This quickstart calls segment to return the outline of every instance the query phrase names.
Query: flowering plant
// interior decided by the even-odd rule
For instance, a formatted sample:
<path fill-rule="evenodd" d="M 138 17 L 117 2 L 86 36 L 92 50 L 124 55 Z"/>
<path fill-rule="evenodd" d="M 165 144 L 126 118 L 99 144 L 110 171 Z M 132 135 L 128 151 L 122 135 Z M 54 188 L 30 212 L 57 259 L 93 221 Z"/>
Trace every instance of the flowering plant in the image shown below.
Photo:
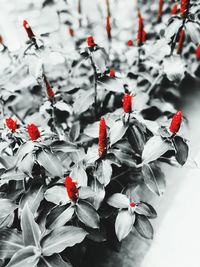
<path fill-rule="evenodd" d="M 157 1 L 156 20 L 152 22 L 152 31 L 148 26 L 151 22 L 148 9 L 148 4 L 139 6 L 136 18 L 137 29 L 130 40 L 130 29 L 121 28 L 122 32 L 127 36 L 126 40 L 118 36 L 117 21 L 112 12 L 114 1 L 108 0 L 103 4 L 106 8 L 103 28 L 105 35 L 100 36 L 92 30 L 91 23 L 86 19 L 79 0 L 77 10 L 64 0 L 61 4 L 44 1 L 42 10 L 48 5 L 55 11 L 59 28 L 39 34 L 32 24 L 25 19 L 21 26 L 27 36 L 27 43 L 13 55 L 2 39 L 2 54 L 9 62 L 3 69 L 1 98 L 0 161 L 0 257 L 3 266 L 11 267 L 24 265 L 28 267 L 73 266 L 87 266 L 87 248 L 89 244 L 102 243 L 118 251 L 121 243 L 134 228 L 143 238 L 153 239 L 153 228 L 150 220 L 156 218 L 156 211 L 139 191 L 144 186 L 156 195 L 160 196 L 164 193 L 166 182 L 160 166 L 163 162 L 179 166 L 186 163 L 188 156 L 188 141 L 182 136 L 186 121 L 180 104 L 181 97 L 180 88 L 188 76 L 194 80 L 198 79 L 200 54 L 199 15 L 199 1 L 180 1 L 174 4 L 164 1 Z M 58 37 L 64 28 L 67 40 Z M 192 56 L 188 56 L 188 46 L 191 46 Z"/>

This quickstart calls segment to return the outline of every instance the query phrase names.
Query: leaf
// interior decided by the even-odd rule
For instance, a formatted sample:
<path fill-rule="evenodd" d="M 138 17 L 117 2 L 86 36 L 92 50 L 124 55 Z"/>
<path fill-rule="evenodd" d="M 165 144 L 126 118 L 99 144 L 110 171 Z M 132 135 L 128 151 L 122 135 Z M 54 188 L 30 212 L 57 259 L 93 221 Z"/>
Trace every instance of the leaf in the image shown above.
<path fill-rule="evenodd" d="M 70 200 L 67 193 L 66 188 L 65 189 L 64 185 L 56 185 L 52 187 L 48 189 L 47 189 L 44 196 L 46 200 L 55 204 L 58 205 L 62 204 L 62 205 L 66 204 L 70 202 Z"/>
<path fill-rule="evenodd" d="M 107 160 L 102 160 L 102 176 L 104 185 L 106 186 L 110 183 L 112 175 L 112 168 L 110 162 Z"/>
<path fill-rule="evenodd" d="M 41 244 L 44 256 L 50 256 L 54 254 L 55 253 L 59 253 L 63 251 L 66 247 L 71 247 L 78 243 L 82 242 L 85 237 L 87 234 L 87 232 L 81 228 L 76 227 L 72 226 L 65 226 L 58 228 L 51 231 L 48 235 L 44 236 L 42 240 L 41 239 Z"/>
<path fill-rule="evenodd" d="M 105 89 L 112 92 L 123 93 L 124 93 L 124 88 L 122 80 L 117 78 L 113 78 L 106 76 L 104 76 L 98 79 L 98 86 L 101 87 L 103 88 L 101 89 Z"/>
<path fill-rule="evenodd" d="M 174 56 L 166 57 L 163 61 L 163 68 L 164 72 L 169 80 L 173 82 L 179 83 L 183 78 L 184 78 L 186 69 L 185 62 L 177 55 L 172 55 Z"/>
<path fill-rule="evenodd" d="M 75 124 L 74 122 L 71 128 L 69 133 L 70 137 L 70 138 L 72 141 L 76 141 L 78 138 L 80 134 L 80 124 L 79 122 L 75 122 Z"/>
<path fill-rule="evenodd" d="M 65 208 L 63 212 L 61 214 L 59 211 L 58 207 L 56 207 L 48 214 L 47 218 L 47 222 L 46 226 L 50 229 L 55 229 L 65 225 L 72 217 L 75 211 L 75 210 L 74 206 L 70 206 L 66 208 L 66 205 Z M 55 212 L 58 210 L 58 213 Z"/>
<path fill-rule="evenodd" d="M 140 203 L 137 203 L 136 207 L 135 212 L 141 215 L 144 215 L 149 218 L 156 218 L 157 216 L 157 214 L 153 207 L 147 203 L 143 202 L 138 202 Z"/>
<path fill-rule="evenodd" d="M 98 180 L 94 178 L 90 185 L 91 189 L 95 192 L 95 196 L 93 197 L 93 201 L 92 203 L 94 206 L 96 210 L 98 210 L 105 196 L 105 190 L 104 185 L 101 184 Z"/>
<path fill-rule="evenodd" d="M 148 165 L 143 165 L 143 167 L 142 169 L 144 181 L 146 185 L 151 191 L 159 196 L 161 196 L 164 192 L 166 185 L 166 183 L 163 175 L 162 174 L 158 174 L 158 176 L 155 175 L 155 170 L 152 169 L 150 165 L 146 164 Z"/>
<path fill-rule="evenodd" d="M 133 227 L 133 224 L 135 220 L 135 214 L 131 214 L 128 210 L 120 210 L 116 218 L 115 225 L 115 230 L 118 240 L 121 241 L 130 233 Z"/>
<path fill-rule="evenodd" d="M 144 149 L 142 153 L 142 156 L 143 164 L 146 164 L 152 161 L 156 160 L 161 156 L 167 152 L 168 150 L 172 150 L 173 148 L 171 144 L 159 136 L 152 136 L 147 142 L 144 147 Z"/>
<path fill-rule="evenodd" d="M 0 178 L 2 178 L 0 179 L 4 181 L 2 182 L 7 181 L 13 180 L 17 181 L 25 179 L 27 177 L 27 173 L 26 175 L 25 173 L 20 171 L 21 172 L 16 171 L 13 167 L 12 169 L 10 169 L 3 173 Z"/>
<path fill-rule="evenodd" d="M 72 267 L 71 263 L 63 261 L 62 257 L 58 254 L 54 254 L 53 256 L 48 257 L 44 257 L 39 261 L 38 266 L 39 267 Z"/>
<path fill-rule="evenodd" d="M 70 105 L 64 102 L 58 101 L 60 102 L 56 102 L 54 105 L 55 108 L 61 111 L 65 111 L 70 113 L 71 114 L 72 113 L 72 109 Z"/>
<path fill-rule="evenodd" d="M 17 164 L 18 169 L 23 172 L 29 174 L 27 175 L 32 176 L 32 172 L 33 166 L 35 162 L 35 155 L 34 155 L 30 152 L 29 154 L 25 155 L 23 159 Z"/>
<path fill-rule="evenodd" d="M 60 160 L 53 154 L 49 151 L 42 150 L 42 151 L 37 154 L 37 159 L 38 163 L 42 166 L 47 170 L 51 177 L 62 177 L 64 175 L 64 171 Z"/>
<path fill-rule="evenodd" d="M 22 248 L 23 248 L 22 237 L 22 236 L 21 232 L 17 231 L 17 229 L 0 229 L 0 259 L 2 259 L 11 258 L 14 254 L 16 252 Z"/>
<path fill-rule="evenodd" d="M 104 73 L 106 71 L 106 67 L 108 58 L 104 49 L 102 48 L 100 48 L 91 54 L 92 58 L 93 61 L 95 65 L 101 73 Z"/>
<path fill-rule="evenodd" d="M 136 162 L 134 160 L 132 155 L 128 153 L 125 152 L 127 151 L 123 151 L 118 149 L 113 149 L 112 151 L 117 158 L 118 158 L 121 163 L 126 165 L 130 167 L 136 167 Z"/>
<path fill-rule="evenodd" d="M 111 206 L 117 208 L 128 208 L 129 206 L 130 201 L 129 200 L 127 196 L 123 194 L 119 193 L 116 193 L 114 194 L 110 197 L 108 198 L 107 203 Z"/>
<path fill-rule="evenodd" d="M 27 202 L 30 209 L 34 216 L 36 213 L 38 209 L 40 204 L 44 197 L 44 189 L 43 185 L 39 187 L 33 187 L 33 186 L 24 194 L 20 200 L 20 208 L 22 211 Z"/>
<path fill-rule="evenodd" d="M 198 45 L 200 42 L 200 29 L 198 24 L 197 23 L 188 21 L 185 25 L 187 31 L 188 31 L 193 43 L 196 45 Z"/>
<path fill-rule="evenodd" d="M 128 127 L 128 125 L 124 125 L 123 121 L 119 120 L 117 121 L 115 121 L 113 126 L 111 127 L 110 132 L 110 144 L 111 146 L 122 138 L 126 132 L 126 131 Z"/>
<path fill-rule="evenodd" d="M 147 239 L 153 239 L 153 235 L 154 233 L 153 228 L 147 217 L 143 215 L 139 215 L 137 214 L 134 225 L 139 234 L 143 237 Z"/>
<path fill-rule="evenodd" d="M 167 27 L 165 33 L 165 38 L 166 38 L 168 42 L 170 42 L 172 37 L 176 34 L 178 33 L 178 31 L 182 24 L 182 20 L 180 19 L 174 19 Z"/>
<path fill-rule="evenodd" d="M 25 247 L 16 252 L 9 262 L 6 266 L 7 267 L 20 267 L 24 266 L 29 267 L 36 267 L 39 260 L 40 255 L 40 251 L 36 249 L 36 248 L 32 246 L 27 246 L 29 247 Z"/>
<path fill-rule="evenodd" d="M 0 228 L 9 227 L 11 227 L 12 224 L 14 219 L 14 210 L 17 209 L 18 206 L 11 201 L 12 200 L 6 199 L 0 199 Z"/>
<path fill-rule="evenodd" d="M 142 151 L 143 151 L 144 147 L 145 138 L 143 133 L 140 129 L 140 128 L 135 125 L 132 125 L 134 126 L 128 128 L 127 132 L 127 136 L 133 150 L 140 155 L 141 155 Z"/>
<path fill-rule="evenodd" d="M 90 137 L 94 138 L 98 138 L 99 134 L 99 121 L 95 122 L 94 123 L 87 126 L 84 130 L 84 134 L 85 134 Z"/>
<path fill-rule="evenodd" d="M 70 177 L 72 177 L 74 179 L 78 181 L 78 185 L 81 186 L 87 186 L 88 180 L 87 174 L 85 170 L 83 169 L 84 168 L 78 165 L 75 165 L 77 166 L 73 167 L 72 171 L 70 173 Z"/>
<path fill-rule="evenodd" d="M 91 227 L 92 228 L 98 228 L 99 226 L 99 216 L 98 214 L 92 205 L 85 201 L 81 200 L 79 200 L 76 205 L 76 211 L 75 209 L 78 219 L 82 222 L 87 226 Z"/>
<path fill-rule="evenodd" d="M 82 199 L 93 198 L 95 196 L 95 192 L 89 187 L 80 187 L 79 190 L 79 198 Z"/>
<path fill-rule="evenodd" d="M 188 158 L 189 149 L 187 144 L 182 137 L 178 136 L 175 136 L 173 140 L 173 142 L 175 149 L 175 156 L 178 163 L 183 166 L 186 162 Z"/>
<path fill-rule="evenodd" d="M 74 110 L 75 115 L 76 114 L 80 114 L 84 112 L 90 108 L 88 107 L 91 107 L 94 101 L 94 94 L 93 90 L 90 90 L 87 92 L 83 90 L 79 90 L 79 94 L 78 94 L 73 106 Z"/>
<path fill-rule="evenodd" d="M 32 214 L 28 205 L 29 204 L 26 204 L 22 212 L 21 221 L 22 234 L 23 236 L 24 245 L 27 246 L 33 245 L 34 246 L 39 247 L 39 243 L 41 235 L 40 229 L 36 222 L 34 220 L 33 214 Z"/>

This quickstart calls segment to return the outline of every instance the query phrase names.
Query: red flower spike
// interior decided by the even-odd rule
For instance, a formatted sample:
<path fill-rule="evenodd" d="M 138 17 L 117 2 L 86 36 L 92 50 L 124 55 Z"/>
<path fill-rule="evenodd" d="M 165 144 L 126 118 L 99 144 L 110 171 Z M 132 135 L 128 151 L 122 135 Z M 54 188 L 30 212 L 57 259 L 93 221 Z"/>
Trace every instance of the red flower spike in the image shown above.
<path fill-rule="evenodd" d="M 27 124 L 27 129 L 31 140 L 34 141 L 36 141 L 40 136 L 40 132 L 38 128 L 35 124 L 29 124 L 28 126 Z"/>
<path fill-rule="evenodd" d="M 69 33 L 71 37 L 74 37 L 74 32 L 73 28 L 69 27 Z"/>
<path fill-rule="evenodd" d="M 106 19 L 106 30 L 109 41 L 111 38 L 111 27 L 110 20 L 110 16 L 107 16 Z"/>
<path fill-rule="evenodd" d="M 130 208 L 131 206 L 132 208 L 136 206 L 136 203 L 134 202 L 130 202 L 129 206 L 130 204 Z"/>
<path fill-rule="evenodd" d="M 138 17 L 139 17 L 138 32 L 137 36 L 137 40 L 138 46 L 140 46 L 145 42 L 146 38 L 146 32 L 144 31 L 143 20 L 141 14 L 139 13 Z"/>
<path fill-rule="evenodd" d="M 181 111 L 179 111 L 175 113 L 172 119 L 169 129 L 171 133 L 176 134 L 179 130 L 181 125 L 183 114 L 183 112 Z"/>
<path fill-rule="evenodd" d="M 180 13 L 183 18 L 185 18 L 188 13 L 190 4 L 190 1 L 188 0 L 181 0 L 181 2 Z"/>
<path fill-rule="evenodd" d="M 99 124 L 99 134 L 98 151 L 99 157 L 101 157 L 106 154 L 107 150 L 107 132 L 105 119 L 102 117 Z"/>
<path fill-rule="evenodd" d="M 196 56 L 197 60 L 200 60 L 200 43 L 197 47 L 196 52 Z"/>
<path fill-rule="evenodd" d="M 131 113 L 132 111 L 132 95 L 129 95 L 127 92 L 125 95 L 124 93 L 123 102 L 123 109 L 125 113 Z"/>
<path fill-rule="evenodd" d="M 69 197 L 72 201 L 76 201 L 78 198 L 78 194 L 77 181 L 73 181 L 71 177 L 69 176 L 68 175 L 65 179 L 65 186 Z"/>
<path fill-rule="evenodd" d="M 34 36 L 35 38 L 35 36 L 29 24 L 25 19 L 23 22 L 23 26 L 26 31 L 29 38 L 32 39 Z"/>
<path fill-rule="evenodd" d="M 115 70 L 112 68 L 111 67 L 109 74 L 110 77 L 115 77 Z"/>
<path fill-rule="evenodd" d="M 15 132 L 17 128 L 17 122 L 12 119 L 13 118 L 6 118 L 6 126 L 13 132 Z"/>
<path fill-rule="evenodd" d="M 162 15 L 163 1 L 164 0 L 159 0 L 159 4 L 158 15 L 158 22 L 161 21 Z"/>
<path fill-rule="evenodd" d="M 50 98 L 54 98 L 55 94 L 50 84 L 45 75 L 44 76 L 44 80 L 46 87 L 46 92 L 48 97 Z"/>
<path fill-rule="evenodd" d="M 133 46 L 133 42 L 130 38 L 130 40 L 128 40 L 127 45 L 129 46 Z"/>
<path fill-rule="evenodd" d="M 185 31 L 186 30 L 182 29 L 179 34 L 179 38 L 178 43 L 177 53 L 180 54 L 182 53 L 183 45 L 185 37 Z"/>
<path fill-rule="evenodd" d="M 172 15 L 175 15 L 177 13 L 178 5 L 175 3 L 173 6 L 171 11 Z"/>
<path fill-rule="evenodd" d="M 89 47 L 94 47 L 95 45 L 94 40 L 92 36 L 89 36 L 87 39 L 87 43 Z"/>

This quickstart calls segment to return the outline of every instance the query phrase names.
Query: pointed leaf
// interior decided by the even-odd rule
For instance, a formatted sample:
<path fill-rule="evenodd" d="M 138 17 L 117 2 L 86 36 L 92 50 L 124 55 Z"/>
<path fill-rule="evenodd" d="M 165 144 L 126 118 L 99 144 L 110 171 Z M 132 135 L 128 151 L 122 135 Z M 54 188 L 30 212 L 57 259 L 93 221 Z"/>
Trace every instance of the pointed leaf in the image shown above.
<path fill-rule="evenodd" d="M 87 234 L 87 232 L 81 228 L 76 227 L 72 226 L 63 226 L 52 231 L 46 236 L 41 240 L 41 245 L 43 249 L 43 255 L 46 256 L 50 256 L 54 254 L 55 253 L 59 253 L 63 251 L 66 247 L 71 247 L 78 243 L 82 242 L 85 237 Z"/>
<path fill-rule="evenodd" d="M 123 194 L 119 193 L 116 193 L 114 194 L 110 197 L 108 198 L 107 203 L 111 206 L 117 208 L 128 208 L 130 203 L 130 202 L 127 196 Z"/>
<path fill-rule="evenodd" d="M 143 215 L 138 215 L 137 213 L 136 219 L 134 225 L 139 234 L 143 237 L 147 239 L 153 239 L 153 232 L 154 234 L 153 228 L 147 217 Z"/>
<path fill-rule="evenodd" d="M 130 233 L 133 227 L 133 224 L 135 220 L 135 214 L 129 214 L 131 213 L 127 210 L 120 210 L 116 218 L 115 225 L 115 230 L 118 240 L 121 241 Z"/>
<path fill-rule="evenodd" d="M 126 131 L 128 127 L 128 125 L 124 125 L 123 121 L 121 120 L 117 120 L 119 121 L 115 121 L 113 125 L 110 129 L 110 140 L 111 146 L 122 138 L 126 132 Z"/>
<path fill-rule="evenodd" d="M 47 257 L 43 257 L 38 264 L 38 267 L 72 267 L 71 263 L 67 262 L 65 262 L 59 254 L 54 254 L 53 256 Z"/>

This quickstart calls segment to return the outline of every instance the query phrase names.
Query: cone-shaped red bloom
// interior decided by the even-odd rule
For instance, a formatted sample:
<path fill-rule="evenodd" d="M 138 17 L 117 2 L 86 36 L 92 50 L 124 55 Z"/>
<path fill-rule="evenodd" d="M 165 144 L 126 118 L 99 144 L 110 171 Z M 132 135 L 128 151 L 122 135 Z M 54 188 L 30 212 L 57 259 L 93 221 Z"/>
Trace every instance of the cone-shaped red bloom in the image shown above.
<path fill-rule="evenodd" d="M 136 205 L 136 203 L 134 202 L 130 202 L 129 206 L 130 204 L 130 207 L 135 207 Z"/>
<path fill-rule="evenodd" d="M 177 12 L 178 7 L 176 3 L 172 6 L 171 14 L 172 13 L 174 16 Z"/>
<path fill-rule="evenodd" d="M 12 119 L 13 118 L 6 118 L 6 126 L 13 132 L 15 132 L 17 128 L 17 122 Z"/>
<path fill-rule="evenodd" d="M 133 41 L 131 39 L 127 41 L 127 45 L 129 46 L 133 46 Z"/>
<path fill-rule="evenodd" d="M 138 31 L 137 38 L 138 46 L 141 46 L 146 40 L 146 32 L 144 31 L 143 20 L 141 15 L 139 11 L 138 16 L 139 22 L 138 27 Z"/>
<path fill-rule="evenodd" d="M 94 40 L 92 36 L 89 36 L 87 39 L 87 43 L 89 47 L 94 47 L 95 45 L 95 44 Z"/>
<path fill-rule="evenodd" d="M 74 32 L 73 28 L 69 27 L 69 33 L 72 38 L 74 36 Z"/>
<path fill-rule="evenodd" d="M 184 17 L 188 14 L 190 3 L 190 1 L 188 0 L 181 0 L 181 4 L 180 11 L 181 16 Z"/>
<path fill-rule="evenodd" d="M 163 1 L 164 0 L 159 0 L 159 4 L 158 15 L 158 21 L 161 21 L 162 15 Z"/>
<path fill-rule="evenodd" d="M 76 201 L 78 197 L 78 194 L 77 181 L 73 181 L 71 177 L 69 176 L 68 175 L 65 179 L 65 186 L 69 197 L 72 201 Z"/>
<path fill-rule="evenodd" d="M 48 80 L 47 79 L 47 78 L 44 74 L 44 80 L 46 87 L 46 91 L 47 95 L 49 98 L 53 98 L 55 95 L 55 94 Z"/>
<path fill-rule="evenodd" d="M 200 43 L 197 47 L 196 52 L 196 56 L 197 60 L 200 60 Z"/>
<path fill-rule="evenodd" d="M 178 42 L 177 53 L 180 54 L 182 53 L 183 45 L 185 37 L 185 31 L 186 30 L 182 29 L 179 34 L 179 38 Z"/>
<path fill-rule="evenodd" d="M 29 24 L 25 19 L 23 22 L 23 26 L 26 31 L 29 38 L 31 39 L 35 36 Z"/>
<path fill-rule="evenodd" d="M 112 68 L 111 67 L 109 74 L 110 77 L 115 77 L 115 70 Z"/>
<path fill-rule="evenodd" d="M 123 102 L 123 109 L 125 113 L 131 113 L 132 111 L 132 95 L 129 95 L 127 92 L 125 95 L 124 93 Z"/>
<path fill-rule="evenodd" d="M 98 149 L 99 157 L 101 157 L 106 154 L 107 150 L 107 132 L 105 119 L 102 117 L 99 124 L 99 138 Z"/>
<path fill-rule="evenodd" d="M 176 134 L 179 130 L 181 125 L 183 114 L 183 112 L 181 111 L 179 111 L 175 113 L 173 117 L 169 128 L 171 133 Z"/>
<path fill-rule="evenodd" d="M 40 136 L 40 132 L 38 128 L 35 124 L 29 124 L 28 126 L 27 124 L 27 129 L 31 140 L 34 141 L 36 141 Z"/>
<path fill-rule="evenodd" d="M 108 38 L 109 39 L 111 39 L 111 27 L 110 20 L 110 16 L 107 16 L 106 19 L 106 30 Z"/>

